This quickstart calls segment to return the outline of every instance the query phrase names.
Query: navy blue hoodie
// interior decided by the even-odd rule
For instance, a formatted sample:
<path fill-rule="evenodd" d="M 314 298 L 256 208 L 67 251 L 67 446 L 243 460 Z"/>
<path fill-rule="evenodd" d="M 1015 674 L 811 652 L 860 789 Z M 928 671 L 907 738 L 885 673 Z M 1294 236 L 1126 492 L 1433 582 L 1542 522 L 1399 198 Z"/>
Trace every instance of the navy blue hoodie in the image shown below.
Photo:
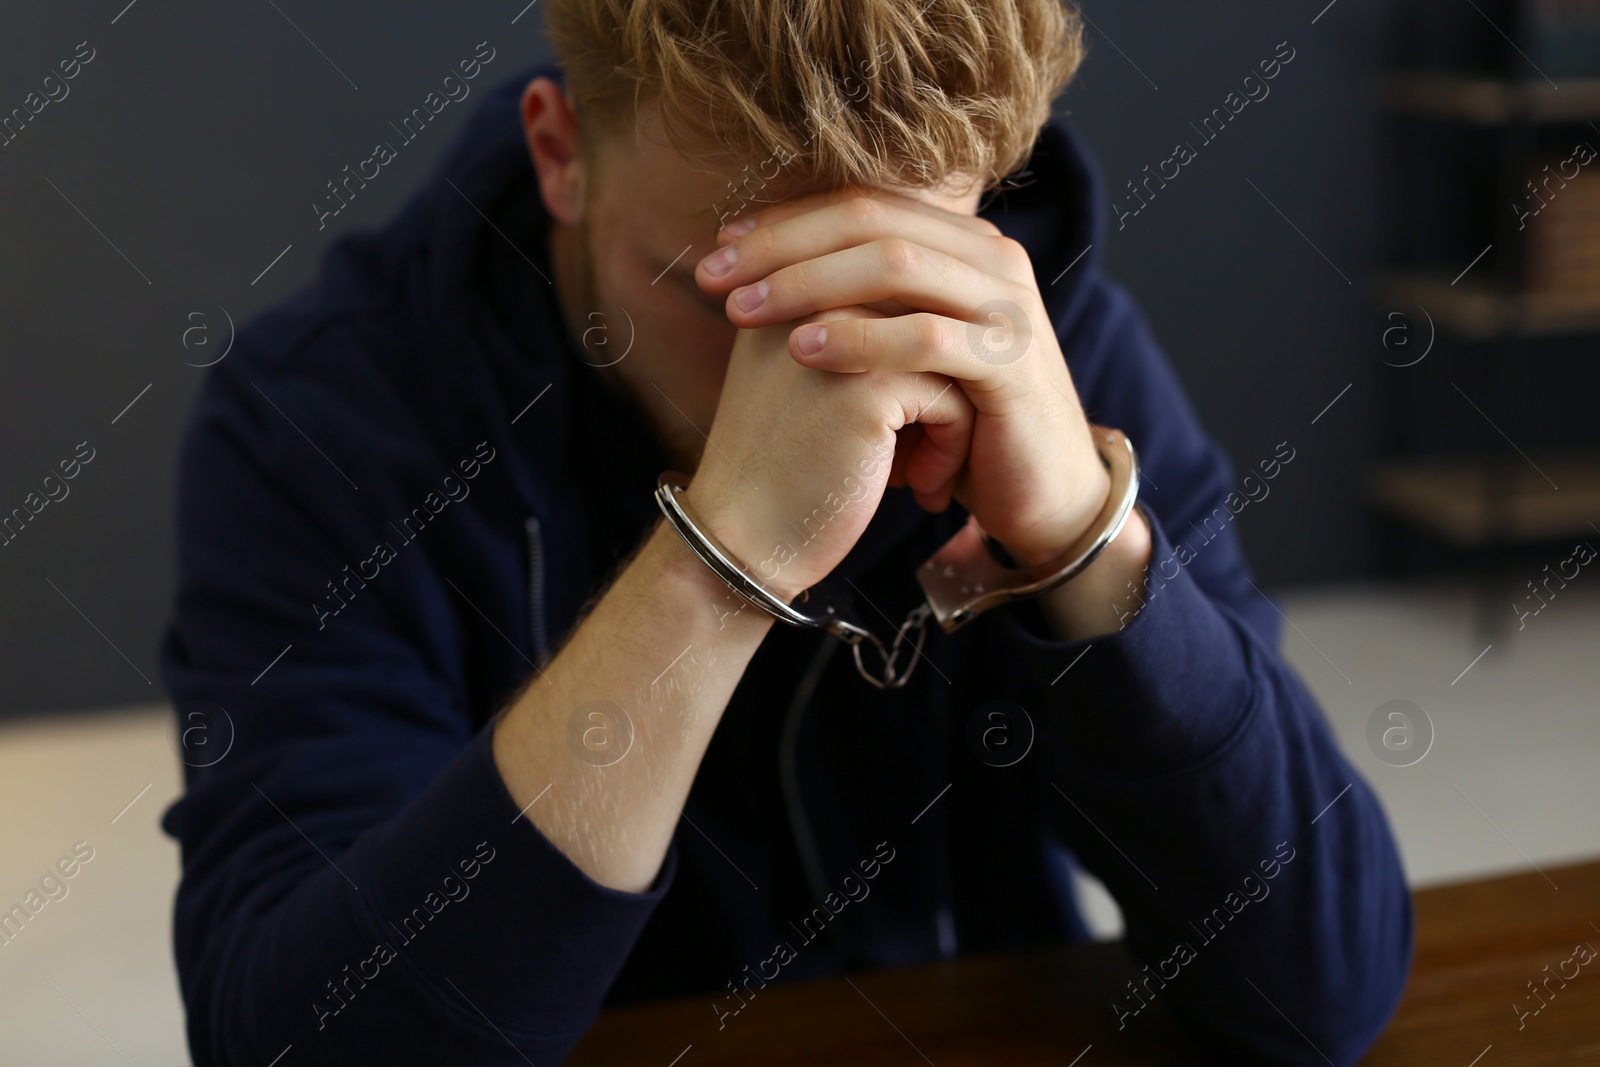
<path fill-rule="evenodd" d="M 1119 607 L 1125 628 L 1087 643 L 1056 641 L 1034 603 L 994 610 L 956 634 L 929 633 L 926 663 L 896 692 L 869 687 L 831 637 L 775 625 L 754 656 L 716 731 L 656 885 L 636 895 L 595 884 L 519 814 L 492 761 L 487 727 L 655 519 L 651 488 L 667 462 L 632 403 L 578 357 L 549 282 L 548 225 L 520 128 L 517 95 L 532 72 L 491 91 L 432 177 L 390 225 L 336 242 L 315 285 L 253 321 L 205 383 L 182 446 L 178 595 L 161 662 L 182 728 L 208 724 L 212 755 L 188 759 L 187 790 L 164 822 L 183 847 L 175 945 L 197 1065 L 263 1064 L 291 1045 L 292 1064 L 392 1063 L 551 1064 L 567 1054 L 604 1005 L 700 993 L 712 1034 L 769 984 L 1084 938 L 1069 874 L 1074 863 L 1098 875 L 1120 903 L 1141 982 L 1104 991 L 1106 1017 L 1133 1028 L 1144 1005 L 1160 998 L 1230 1058 L 1282 1063 L 1353 1062 L 1391 1015 L 1410 963 L 1411 906 L 1384 813 L 1337 747 L 1311 696 L 1277 653 L 1278 612 L 1250 583 L 1233 519 L 1295 453 L 1291 442 L 1242 479 L 1203 431 L 1135 305 L 1097 270 L 1105 235 L 1098 179 L 1076 135 L 1058 119 L 1044 128 L 1028 167 L 982 213 L 1028 249 L 1075 383 L 1093 420 L 1128 432 L 1146 467 L 1141 493 L 1155 528 L 1151 578 Z M 893 489 L 839 571 L 894 620 L 920 600 L 913 569 L 965 518 L 959 507 L 935 517 Z"/>

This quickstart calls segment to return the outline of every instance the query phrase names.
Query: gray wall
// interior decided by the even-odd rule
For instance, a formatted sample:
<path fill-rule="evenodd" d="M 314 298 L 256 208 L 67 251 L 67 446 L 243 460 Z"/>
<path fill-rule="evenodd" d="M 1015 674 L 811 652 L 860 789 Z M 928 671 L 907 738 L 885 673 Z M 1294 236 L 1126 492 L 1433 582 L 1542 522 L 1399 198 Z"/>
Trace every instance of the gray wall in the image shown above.
<path fill-rule="evenodd" d="M 412 190 L 473 101 L 452 106 L 322 233 L 310 202 L 482 40 L 498 50 L 479 89 L 545 54 L 537 5 L 512 24 L 524 2 L 459 5 L 365 2 L 318 6 L 297 0 L 216 5 L 171 0 L 102 0 L 12 10 L 0 48 L 0 114 L 20 105 L 85 40 L 95 56 L 0 154 L 0 315 L 0 513 L 20 505 L 85 440 L 95 457 L 0 555 L 0 715 L 162 699 L 155 658 L 172 586 L 173 471 L 178 432 L 204 371 L 185 364 L 213 359 L 228 336 L 223 308 L 237 323 L 311 279 L 319 256 L 339 233 L 383 221 Z M 1371 444 L 1375 360 L 1362 338 L 1362 292 L 1374 241 L 1372 129 L 1358 57 L 1369 49 L 1377 8 L 1363 0 L 1342 0 L 1313 27 L 1318 4 L 1140 2 L 1092 6 L 1091 58 L 1064 103 L 1092 139 L 1113 187 L 1170 154 L 1173 145 L 1286 38 L 1299 54 L 1255 104 L 1109 245 L 1110 266 L 1138 294 L 1209 426 L 1243 466 L 1288 438 L 1299 453 L 1268 499 L 1239 520 L 1261 574 L 1270 582 L 1332 579 L 1361 573 L 1363 526 L 1355 482 Z M 1347 284 L 1245 180 L 1253 181 L 1356 285 Z M 1309 420 L 1350 381 L 1355 387 L 1314 427 Z"/>
<path fill-rule="evenodd" d="M 1312 26 L 1327 0 L 1303 3 L 1232 0 L 1226 3 L 1102 3 L 1085 10 L 1100 32 L 1091 31 L 1091 59 L 1064 102 L 1096 149 L 1110 192 L 1135 207 L 1124 185 L 1171 155 L 1176 141 L 1191 142 L 1200 154 L 1136 216 L 1110 224 L 1109 270 L 1137 296 L 1209 429 L 1243 469 L 1271 456 L 1275 443 L 1288 439 L 1297 458 L 1273 483 L 1270 497 L 1242 512 L 1238 520 L 1251 560 L 1269 583 L 1339 580 L 1364 573 L 1370 551 L 1360 482 L 1374 446 L 1380 363 L 1368 309 L 1380 228 L 1378 136 L 1383 129 L 1372 105 L 1373 63 L 1379 61 L 1383 6 L 1362 0 L 1339 0 Z M 1193 129 L 1286 40 L 1296 56 L 1269 84 L 1270 96 L 1246 106 L 1209 145 Z M 1312 421 L 1348 384 L 1353 388 L 1313 426 Z"/>

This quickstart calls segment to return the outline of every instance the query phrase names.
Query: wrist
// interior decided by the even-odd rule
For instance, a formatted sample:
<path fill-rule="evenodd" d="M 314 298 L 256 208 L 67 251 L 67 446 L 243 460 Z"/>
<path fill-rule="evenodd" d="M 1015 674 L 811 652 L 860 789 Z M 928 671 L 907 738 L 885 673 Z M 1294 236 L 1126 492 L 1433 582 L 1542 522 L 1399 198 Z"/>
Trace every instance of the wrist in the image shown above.
<path fill-rule="evenodd" d="M 772 541 L 750 533 L 751 524 L 723 508 L 706 504 L 696 492 L 693 482 L 680 495 L 681 502 L 699 530 L 711 539 L 738 567 L 743 573 L 786 604 L 791 604 L 811 583 L 796 585 L 785 572 L 785 564 L 794 561 L 795 553 L 788 545 L 779 546 L 781 551 L 772 548 Z M 682 546 L 706 575 L 737 599 L 744 600 L 716 575 L 686 544 Z"/>
<path fill-rule="evenodd" d="M 1041 566 L 1056 560 L 1079 541 L 1104 511 L 1112 490 L 1112 479 L 1097 451 L 1091 450 L 1089 459 L 1079 465 L 1079 469 L 1089 472 L 1070 504 L 1063 508 L 1061 517 L 1056 521 L 1039 528 L 1036 535 L 1017 545 L 1005 542 L 1007 550 L 1018 562 L 1028 566 Z"/>
<path fill-rule="evenodd" d="M 764 635 L 776 620 L 733 590 L 702 561 L 665 520 L 657 522 L 644 551 L 650 560 L 653 572 L 665 585 L 667 598 L 676 605 L 693 605 L 696 616 L 702 612 L 712 621 L 717 632 L 735 627 Z"/>
<path fill-rule="evenodd" d="M 1119 533 L 1082 574 L 1040 597 L 1042 609 L 1061 640 L 1085 640 L 1114 632 L 1123 626 L 1125 617 L 1118 612 L 1117 605 L 1123 603 L 1130 583 L 1137 586 L 1149 564 L 1153 543 L 1153 534 L 1142 507 L 1135 507 Z"/>

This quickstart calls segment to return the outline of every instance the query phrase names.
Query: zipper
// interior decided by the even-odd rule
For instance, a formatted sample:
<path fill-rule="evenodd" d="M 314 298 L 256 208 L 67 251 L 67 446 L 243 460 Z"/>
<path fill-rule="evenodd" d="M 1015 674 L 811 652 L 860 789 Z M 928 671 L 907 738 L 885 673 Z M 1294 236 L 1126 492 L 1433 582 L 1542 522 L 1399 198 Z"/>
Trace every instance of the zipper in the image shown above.
<path fill-rule="evenodd" d="M 525 533 L 528 551 L 529 571 L 529 598 L 531 613 L 531 628 L 536 662 L 542 662 L 547 650 L 544 604 L 544 563 L 540 520 L 536 516 L 528 516 L 525 521 Z"/>

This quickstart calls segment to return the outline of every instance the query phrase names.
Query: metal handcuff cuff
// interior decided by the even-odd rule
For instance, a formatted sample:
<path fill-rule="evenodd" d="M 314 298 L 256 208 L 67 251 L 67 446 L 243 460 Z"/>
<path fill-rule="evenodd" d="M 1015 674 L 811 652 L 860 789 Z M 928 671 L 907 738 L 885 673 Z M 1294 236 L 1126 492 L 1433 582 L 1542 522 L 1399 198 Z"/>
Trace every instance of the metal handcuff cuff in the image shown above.
<path fill-rule="evenodd" d="M 1011 565 L 1010 556 L 971 516 L 962 528 L 918 568 L 916 575 L 926 600 L 911 611 L 889 645 L 852 618 L 839 597 L 828 589 L 828 578 L 799 594 L 795 603 L 820 602 L 820 611 L 808 614 L 780 599 L 749 574 L 748 569 L 695 522 L 678 497 L 688 485 L 687 477 L 676 471 L 662 472 L 654 496 L 667 521 L 689 547 L 734 592 L 777 619 L 794 627 L 825 630 L 851 646 L 858 671 L 867 682 L 883 690 L 903 687 L 921 656 L 926 620 L 931 615 L 948 634 L 998 605 L 1036 596 L 1057 588 L 1085 570 L 1122 530 L 1136 502 L 1139 475 L 1137 457 L 1125 434 L 1117 430 L 1090 426 L 1100 440 L 1096 449 L 1112 480 L 1108 498 L 1095 523 L 1068 550 L 1044 564 L 1021 568 Z M 862 645 L 870 641 L 885 663 L 880 678 L 863 664 Z M 913 652 L 903 671 L 896 664 L 909 636 L 914 632 Z"/>

